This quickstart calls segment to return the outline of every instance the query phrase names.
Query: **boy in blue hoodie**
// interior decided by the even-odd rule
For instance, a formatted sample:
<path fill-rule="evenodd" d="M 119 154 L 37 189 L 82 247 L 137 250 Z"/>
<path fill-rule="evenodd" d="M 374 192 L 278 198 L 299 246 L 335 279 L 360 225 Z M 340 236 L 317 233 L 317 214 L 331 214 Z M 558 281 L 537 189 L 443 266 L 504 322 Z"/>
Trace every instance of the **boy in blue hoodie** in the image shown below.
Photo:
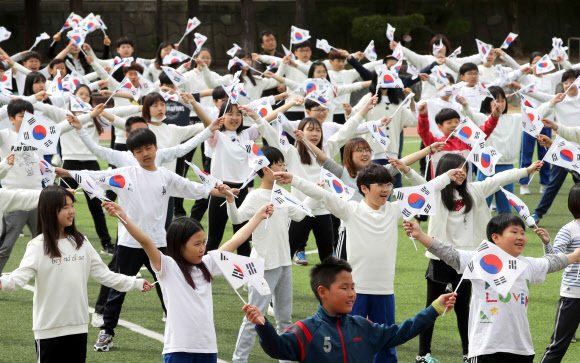
<path fill-rule="evenodd" d="M 276 359 L 306 362 L 334 362 L 345 361 L 372 362 L 376 353 L 382 350 L 402 344 L 416 336 L 422 331 L 434 323 L 435 319 L 445 311 L 453 308 L 456 294 L 452 293 L 442 295 L 429 307 L 418 313 L 414 318 L 408 319 L 400 325 L 385 325 L 375 324 L 363 317 L 350 315 L 356 296 L 355 288 L 351 273 L 352 269 L 348 262 L 333 257 L 329 257 L 311 270 L 311 287 L 320 304 L 316 314 L 296 323 L 279 336 L 272 325 L 263 315 L 257 307 L 248 304 L 243 308 L 249 321 L 256 324 L 255 328 L 260 338 L 260 343 L 265 352 L 271 357 Z"/>

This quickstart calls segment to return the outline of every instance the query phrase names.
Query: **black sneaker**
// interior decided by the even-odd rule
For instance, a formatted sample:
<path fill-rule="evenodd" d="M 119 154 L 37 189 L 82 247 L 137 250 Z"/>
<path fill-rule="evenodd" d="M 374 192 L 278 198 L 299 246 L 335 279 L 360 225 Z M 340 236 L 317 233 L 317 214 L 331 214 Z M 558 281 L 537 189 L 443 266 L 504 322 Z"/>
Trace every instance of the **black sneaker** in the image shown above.
<path fill-rule="evenodd" d="M 107 334 L 104 329 L 99 332 L 99 333 L 97 341 L 95 345 L 94 346 L 94 350 L 98 352 L 98 351 L 105 352 L 109 351 L 113 346 L 113 337 L 111 334 Z"/>
<path fill-rule="evenodd" d="M 102 246 L 101 254 L 106 255 L 113 256 L 115 250 L 115 246 L 111 244 L 106 245 Z"/>

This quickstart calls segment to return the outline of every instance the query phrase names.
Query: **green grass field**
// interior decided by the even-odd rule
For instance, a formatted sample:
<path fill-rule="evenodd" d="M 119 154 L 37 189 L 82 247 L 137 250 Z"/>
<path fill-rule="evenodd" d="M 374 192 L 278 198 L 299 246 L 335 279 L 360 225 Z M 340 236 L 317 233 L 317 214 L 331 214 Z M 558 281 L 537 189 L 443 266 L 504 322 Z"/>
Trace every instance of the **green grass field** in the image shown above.
<path fill-rule="evenodd" d="M 0 293 L 0 362 L 35 362 L 34 336 L 32 330 L 32 291 L 23 290 L 10 294 Z M 395 285 L 397 323 L 412 316 L 425 306 L 426 290 L 424 276 L 428 261 L 424 256 L 424 248 L 420 246 L 418 253 L 400 226 Z M 99 330 L 89 326 L 87 362 L 104 362 L 141 363 L 162 361 L 162 343 L 122 327 L 117 327 L 114 347 L 109 353 L 95 353 L 92 348 Z M 561 278 L 560 272 L 548 276 L 544 284 L 532 286 L 528 314 L 536 355 L 536 361 L 539 362 L 552 334 Z M 217 277 L 213 285 L 214 315 L 220 359 L 231 361 L 240 323 L 243 317 L 242 303 L 222 277 Z M 127 295 L 122 312 L 121 318 L 163 335 L 162 309 L 154 291 L 147 293 L 132 292 Z M 432 353 L 441 363 L 461 362 L 461 347 L 454 314 L 450 313 L 437 321 L 434 335 Z M 308 267 L 293 266 L 294 292 L 293 321 L 305 318 L 317 310 L 317 302 L 309 288 L 308 274 L 310 266 L 318 262 L 318 254 L 310 254 Z M 554 237 L 560 227 L 573 219 L 567 208 L 567 196 L 573 180 L 568 178 L 547 216 L 540 223 Z M 77 214 L 76 222 L 79 230 L 86 234 L 93 245 L 100 251 L 100 245 L 84 198 L 80 196 L 76 204 Z M 7 272 L 17 268 L 30 237 L 26 230 L 26 237 L 19 239 L 5 270 Z M 397 348 L 400 362 L 413 362 L 418 350 L 418 337 Z M 528 244 L 524 255 L 535 257 L 542 256 L 541 243 L 533 231 L 528 231 Z M 539 177 L 535 177 L 531 189 L 533 194 L 522 198 L 532 211 L 539 201 Z M 256 343 L 249 362 L 272 362 Z M 576 362 L 580 356 L 580 343 L 571 345 L 563 362 Z M 89 303 L 93 306 L 99 291 L 99 285 L 93 280 L 89 280 Z M 418 150 L 418 138 L 407 137 L 404 155 Z M 107 217 L 110 234 L 115 237 L 116 219 Z M 228 225 L 224 238 L 231 237 L 231 226 Z M 150 274 L 146 271 L 142 271 L 144 277 L 152 281 Z M 185 209 L 189 210 L 193 202 L 185 201 Z M 308 248 L 316 248 L 312 236 Z M 196 164 L 200 165 L 200 154 L 196 152 Z M 105 263 L 110 261 L 110 256 L 102 256 Z M 195 179 L 190 171 L 189 177 Z"/>

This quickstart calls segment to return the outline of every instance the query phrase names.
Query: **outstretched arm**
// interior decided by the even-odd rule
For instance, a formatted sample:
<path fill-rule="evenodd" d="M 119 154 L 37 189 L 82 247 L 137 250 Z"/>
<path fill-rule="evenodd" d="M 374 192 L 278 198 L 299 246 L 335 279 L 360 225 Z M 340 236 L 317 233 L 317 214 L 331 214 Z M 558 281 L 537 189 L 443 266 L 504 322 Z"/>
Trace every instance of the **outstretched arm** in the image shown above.
<path fill-rule="evenodd" d="M 233 237 L 218 249 L 223 250 L 229 252 L 233 252 L 243 243 L 248 239 L 256 228 L 261 222 L 263 220 L 272 215 L 273 211 L 273 207 L 270 203 L 270 205 L 265 205 L 259 209 L 253 217 L 240 229 L 232 236 Z"/>

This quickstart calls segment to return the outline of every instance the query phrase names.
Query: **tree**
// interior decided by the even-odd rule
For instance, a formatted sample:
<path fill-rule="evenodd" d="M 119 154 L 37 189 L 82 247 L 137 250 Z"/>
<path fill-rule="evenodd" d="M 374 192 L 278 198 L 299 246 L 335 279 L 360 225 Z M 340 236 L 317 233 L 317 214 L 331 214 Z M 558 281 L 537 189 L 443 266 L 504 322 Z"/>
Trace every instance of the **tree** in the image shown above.
<path fill-rule="evenodd" d="M 519 19 L 518 15 L 519 7 L 518 0 L 509 0 L 507 6 L 508 4 L 508 22 L 510 29 L 510 31 L 516 34 L 520 34 L 519 27 Z M 515 42 L 510 46 L 513 50 L 514 56 L 519 57 L 523 57 L 522 41 L 519 42 Z"/>
<path fill-rule="evenodd" d="M 38 24 L 40 24 L 40 18 L 39 14 L 40 0 L 25 0 L 25 10 L 26 8 L 24 19 L 24 44 L 28 47 L 32 46 L 34 42 L 37 35 L 39 35 Z"/>
<path fill-rule="evenodd" d="M 194 17 L 200 18 L 201 17 L 200 13 L 199 0 L 187 0 L 187 18 L 190 19 Z M 187 48 L 189 52 L 189 54 L 193 54 L 195 47 L 193 40 L 193 36 L 188 35 L 187 40 Z"/>
<path fill-rule="evenodd" d="M 255 51 L 255 42 L 256 36 L 254 7 L 253 0 L 241 0 L 242 33 L 243 38 L 242 43 L 242 47 L 247 51 L 251 52 Z"/>
<path fill-rule="evenodd" d="M 296 0 L 296 4 L 295 23 L 297 27 L 304 28 L 308 28 L 311 23 L 309 22 L 311 6 L 311 0 Z"/>

